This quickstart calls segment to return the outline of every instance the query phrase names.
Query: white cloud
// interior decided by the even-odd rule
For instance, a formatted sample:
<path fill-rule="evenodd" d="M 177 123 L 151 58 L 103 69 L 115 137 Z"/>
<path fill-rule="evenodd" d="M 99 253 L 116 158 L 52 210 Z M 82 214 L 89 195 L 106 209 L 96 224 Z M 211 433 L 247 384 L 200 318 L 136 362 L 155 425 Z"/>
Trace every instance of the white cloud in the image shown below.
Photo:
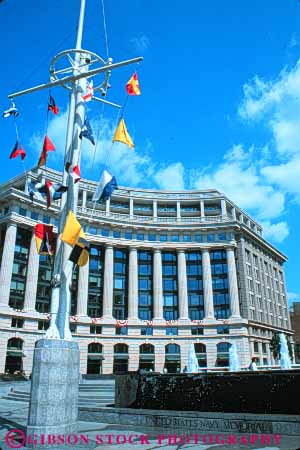
<path fill-rule="evenodd" d="M 275 184 L 281 188 L 284 191 L 298 196 L 300 193 L 300 159 L 297 157 L 295 157 L 289 161 L 285 163 L 274 165 L 265 166 L 261 170 L 262 173 L 270 183 Z"/>
<path fill-rule="evenodd" d="M 155 180 L 161 189 L 165 189 L 166 190 L 171 189 L 180 190 L 184 189 L 184 174 L 185 170 L 183 165 L 181 162 L 177 162 L 159 170 L 154 176 Z"/>
<path fill-rule="evenodd" d="M 265 239 L 280 243 L 284 241 L 289 234 L 288 224 L 284 221 L 276 223 L 272 223 L 269 221 L 264 221 L 260 223 L 263 227 L 263 235 Z"/>
<path fill-rule="evenodd" d="M 224 156 L 224 161 L 214 169 L 210 169 L 206 172 L 201 172 L 194 182 L 195 187 L 200 189 L 204 188 L 215 188 L 224 193 L 239 206 L 248 211 L 254 212 L 259 220 L 276 218 L 281 215 L 284 209 L 284 194 L 276 190 L 271 184 L 265 183 L 260 174 L 259 169 L 250 157 L 252 149 L 250 153 L 246 151 L 240 146 L 235 146 Z M 237 152 L 240 157 L 238 161 L 234 161 L 233 157 Z"/>
<path fill-rule="evenodd" d="M 149 39 L 146 34 L 140 34 L 139 36 L 133 37 L 130 41 L 130 42 L 133 46 L 136 51 L 143 53 L 150 47 L 150 43 Z"/>

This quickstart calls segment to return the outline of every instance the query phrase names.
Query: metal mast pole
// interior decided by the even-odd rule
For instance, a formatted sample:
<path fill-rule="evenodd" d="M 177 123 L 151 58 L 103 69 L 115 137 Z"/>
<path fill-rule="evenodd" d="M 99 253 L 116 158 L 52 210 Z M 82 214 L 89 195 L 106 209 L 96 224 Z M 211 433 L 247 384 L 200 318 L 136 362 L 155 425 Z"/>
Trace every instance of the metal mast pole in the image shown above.
<path fill-rule="evenodd" d="M 74 184 L 73 178 L 64 170 L 63 173 L 63 184 L 68 186 L 68 190 L 66 196 L 62 196 L 61 203 L 61 212 L 59 224 L 59 232 L 54 266 L 52 296 L 51 297 L 51 317 L 50 326 L 46 334 L 46 338 L 53 338 L 72 339 L 69 325 L 69 321 L 71 301 L 71 294 L 70 290 L 72 282 L 73 263 L 68 260 L 72 249 L 66 243 L 62 242 L 60 238 L 64 228 L 68 211 L 71 209 L 76 216 L 78 197 L 78 184 Z M 80 162 L 80 153 L 81 141 L 78 136 L 84 121 L 84 106 L 82 96 L 86 83 L 86 78 L 72 81 L 72 88 L 70 96 L 68 122 L 65 148 L 64 165 L 69 161 L 74 165 Z M 76 50 L 80 50 L 82 46 L 83 29 L 86 0 L 81 0 L 76 43 Z M 80 53 L 76 53 L 73 74 L 75 77 L 79 72 L 78 67 L 81 65 L 84 55 Z M 84 68 L 88 71 L 88 66 Z"/>

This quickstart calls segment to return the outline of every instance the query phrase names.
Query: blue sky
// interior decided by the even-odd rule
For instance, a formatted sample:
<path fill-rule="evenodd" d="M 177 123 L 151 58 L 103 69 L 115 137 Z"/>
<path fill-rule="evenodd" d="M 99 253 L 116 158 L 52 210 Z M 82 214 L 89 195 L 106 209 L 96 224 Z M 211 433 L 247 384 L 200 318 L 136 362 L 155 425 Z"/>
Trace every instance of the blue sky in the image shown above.
<path fill-rule="evenodd" d="M 300 4 L 298 0 L 255 0 L 244 2 L 237 0 L 220 1 L 136 0 L 104 0 L 108 35 L 109 55 L 116 61 L 142 55 L 145 59 L 138 67 L 142 96 L 129 98 L 125 113 L 125 121 L 136 146 L 134 152 L 120 144 L 110 145 L 117 113 L 113 108 L 105 107 L 103 115 L 100 103 L 88 104 L 88 113 L 98 140 L 95 162 L 93 166 L 93 149 L 87 142 L 83 147 L 83 177 L 97 179 L 109 154 L 110 166 L 121 185 L 177 189 L 188 188 L 218 188 L 263 225 L 266 237 L 290 258 L 286 266 L 287 284 L 291 299 L 299 299 L 298 250 L 300 246 L 299 218 L 300 208 L 300 29 Z M 49 80 L 48 70 L 51 59 L 58 51 L 74 46 L 80 0 L 50 0 L 23 2 L 16 0 L 3 0 L 0 5 L 0 36 L 2 44 L 2 62 L 0 100 L 2 109 L 8 108 L 7 93 Z M 44 133 L 48 95 L 46 91 L 19 98 L 16 103 L 21 113 L 18 121 L 21 141 L 27 152 L 25 163 L 26 169 L 35 166 L 40 152 Z M 86 23 L 83 46 L 106 58 L 101 0 L 87 0 Z M 58 150 L 49 156 L 49 165 L 61 170 L 68 95 L 64 89 L 57 88 L 52 92 L 62 113 L 49 122 L 48 133 Z M 1 182 L 21 172 L 23 167 L 20 161 L 7 159 L 15 141 L 13 121 L 1 119 L 0 126 L 2 149 L 0 153 Z M 125 96 L 124 87 L 132 72 L 131 66 L 113 72 L 108 99 L 123 104 Z"/>

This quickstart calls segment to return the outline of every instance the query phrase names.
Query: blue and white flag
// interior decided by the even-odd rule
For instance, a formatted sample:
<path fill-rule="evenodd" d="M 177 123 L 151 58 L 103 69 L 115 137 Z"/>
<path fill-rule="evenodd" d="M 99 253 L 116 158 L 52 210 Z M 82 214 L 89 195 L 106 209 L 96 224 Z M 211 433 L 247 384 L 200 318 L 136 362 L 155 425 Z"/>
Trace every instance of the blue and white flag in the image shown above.
<path fill-rule="evenodd" d="M 80 140 L 81 139 L 84 137 L 88 139 L 94 146 L 95 144 L 95 140 L 94 138 L 92 129 L 89 121 L 86 117 L 80 133 L 79 136 Z"/>
<path fill-rule="evenodd" d="M 108 171 L 104 170 L 101 177 L 95 193 L 93 197 L 93 201 L 106 200 L 107 200 L 111 197 L 113 190 L 118 188 L 117 182 L 115 177 L 111 175 Z"/>
<path fill-rule="evenodd" d="M 27 192 L 32 202 L 35 197 L 38 200 L 43 200 L 46 198 L 45 183 L 38 182 L 34 182 L 30 180 L 28 180 L 25 187 L 25 192 L 26 194 Z"/>
<path fill-rule="evenodd" d="M 3 111 L 2 116 L 3 118 L 7 118 L 11 116 L 17 117 L 19 114 L 18 110 L 15 105 L 13 101 L 12 103 L 12 107 L 8 108 L 7 110 Z"/>

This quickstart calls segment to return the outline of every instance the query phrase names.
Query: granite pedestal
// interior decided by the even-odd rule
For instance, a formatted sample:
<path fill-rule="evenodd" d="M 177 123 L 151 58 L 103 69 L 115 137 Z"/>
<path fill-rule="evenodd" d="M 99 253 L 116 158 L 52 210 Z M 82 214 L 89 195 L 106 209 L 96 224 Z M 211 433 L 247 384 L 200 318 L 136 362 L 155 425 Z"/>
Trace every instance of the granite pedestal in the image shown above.
<path fill-rule="evenodd" d="M 79 369 L 80 355 L 77 342 L 55 339 L 42 339 L 36 342 L 34 353 L 29 412 L 27 430 L 27 437 L 31 435 L 68 435 L 77 432 L 79 381 L 80 367 Z M 28 444 L 27 440 L 27 444 L 29 448 L 40 448 L 35 444 Z M 47 449 L 47 444 L 42 447 Z M 53 444 L 49 447 L 53 448 Z"/>

